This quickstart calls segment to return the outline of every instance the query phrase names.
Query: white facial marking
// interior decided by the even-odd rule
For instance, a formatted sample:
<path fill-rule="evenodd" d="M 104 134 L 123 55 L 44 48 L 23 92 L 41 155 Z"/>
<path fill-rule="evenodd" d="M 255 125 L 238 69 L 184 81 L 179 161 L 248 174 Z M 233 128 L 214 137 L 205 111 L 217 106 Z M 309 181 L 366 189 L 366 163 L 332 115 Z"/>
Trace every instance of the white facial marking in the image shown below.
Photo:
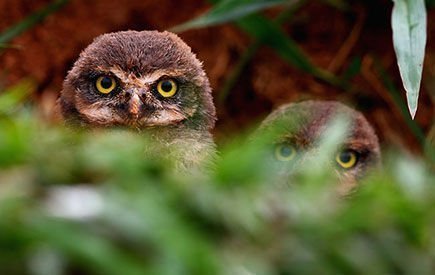
<path fill-rule="evenodd" d="M 143 122 L 144 125 L 151 126 L 161 126 L 173 124 L 184 120 L 187 117 L 180 112 L 181 111 L 166 109 L 162 109 L 164 110 L 158 110 L 156 114 L 151 117 L 146 118 Z"/>
<path fill-rule="evenodd" d="M 176 78 L 183 75 L 183 71 L 171 70 L 156 70 L 152 72 L 142 76 L 137 77 L 134 74 L 128 73 L 116 67 L 112 67 L 110 70 L 111 74 L 112 73 L 122 81 L 122 82 L 127 83 L 134 83 L 138 86 L 142 86 L 144 87 L 154 83 L 158 80 L 164 76 L 166 76 L 170 78 Z"/>

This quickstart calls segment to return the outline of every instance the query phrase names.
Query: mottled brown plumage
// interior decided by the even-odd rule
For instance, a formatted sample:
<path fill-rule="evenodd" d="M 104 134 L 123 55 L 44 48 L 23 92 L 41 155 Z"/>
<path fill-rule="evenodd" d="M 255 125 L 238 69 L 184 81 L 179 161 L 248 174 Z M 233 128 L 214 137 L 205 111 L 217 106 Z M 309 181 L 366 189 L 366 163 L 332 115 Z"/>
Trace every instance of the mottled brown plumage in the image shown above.
<path fill-rule="evenodd" d="M 209 82 L 200 62 L 185 43 L 176 35 L 168 32 L 146 31 L 126 31 L 106 34 L 98 37 L 83 51 L 66 77 L 58 102 L 62 116 L 68 124 L 88 128 L 125 127 L 138 130 L 154 140 L 159 146 L 150 149 L 150 154 L 167 154 L 176 159 L 179 166 L 188 167 L 199 163 L 214 153 L 215 148 L 210 131 L 214 126 L 216 118 Z"/>
<path fill-rule="evenodd" d="M 274 147 L 274 157 L 280 162 L 284 163 L 285 176 L 290 183 L 294 174 L 302 164 L 309 168 L 312 162 L 319 155 L 319 141 L 331 125 L 332 120 L 341 115 L 349 120 L 349 127 L 346 131 L 346 136 L 341 144 L 337 144 L 338 152 L 329 157 L 329 168 L 333 169 L 339 180 L 338 193 L 342 195 L 348 194 L 355 189 L 360 179 L 371 169 L 380 165 L 381 154 L 378 139 L 372 127 L 362 114 L 338 102 L 332 101 L 306 101 L 282 106 L 270 114 L 261 125 L 260 131 L 276 131 L 276 136 L 273 137 Z"/>

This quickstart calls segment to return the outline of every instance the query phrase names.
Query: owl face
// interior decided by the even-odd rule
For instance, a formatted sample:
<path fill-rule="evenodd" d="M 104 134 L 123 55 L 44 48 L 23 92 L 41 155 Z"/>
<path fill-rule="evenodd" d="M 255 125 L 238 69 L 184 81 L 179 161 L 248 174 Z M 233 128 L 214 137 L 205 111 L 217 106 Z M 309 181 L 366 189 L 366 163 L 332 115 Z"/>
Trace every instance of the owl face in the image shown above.
<path fill-rule="evenodd" d="M 66 120 L 80 125 L 97 127 L 124 126 L 140 129 L 151 127 L 158 127 L 177 126 L 201 130 L 209 130 L 214 126 L 215 114 L 209 83 L 200 63 L 187 45 L 175 35 L 167 32 L 145 31 L 139 32 L 127 31 L 102 35 L 84 50 L 65 79 L 60 98 L 61 111 Z"/>
<path fill-rule="evenodd" d="M 295 176 L 303 166 L 307 170 L 316 168 L 312 165 L 318 165 L 317 159 L 326 157 L 326 161 L 322 164 L 335 175 L 339 182 L 337 189 L 339 194 L 345 195 L 352 191 L 358 185 L 358 181 L 372 168 L 379 166 L 380 162 L 380 151 L 378 139 L 373 129 L 362 114 L 340 103 L 331 101 L 308 101 L 299 103 L 282 106 L 267 117 L 260 128 L 261 131 L 276 131 L 270 151 L 270 156 L 278 169 L 278 174 L 291 184 Z M 344 140 L 335 146 L 337 150 L 327 156 L 322 156 L 325 152 L 320 147 L 320 140 L 327 132 L 333 120 L 339 115 L 348 119 L 350 123 L 346 131 Z"/>

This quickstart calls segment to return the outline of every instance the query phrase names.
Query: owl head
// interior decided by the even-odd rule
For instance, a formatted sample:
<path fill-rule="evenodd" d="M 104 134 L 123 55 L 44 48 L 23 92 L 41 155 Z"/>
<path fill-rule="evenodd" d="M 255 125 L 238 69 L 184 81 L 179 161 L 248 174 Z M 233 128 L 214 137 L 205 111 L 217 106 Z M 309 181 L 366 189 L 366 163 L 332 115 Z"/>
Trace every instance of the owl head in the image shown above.
<path fill-rule="evenodd" d="M 146 31 L 124 31 L 100 35 L 82 52 L 65 79 L 59 100 L 60 109 L 65 121 L 83 126 L 101 127 L 124 126 L 139 129 L 162 127 L 179 127 L 203 131 L 207 131 L 213 127 L 215 122 L 215 110 L 212 100 L 211 91 L 208 80 L 200 62 L 185 43 L 176 35 L 168 32 Z"/>
<path fill-rule="evenodd" d="M 292 177 L 303 166 L 309 169 L 316 165 L 316 160 L 322 157 L 327 160 L 324 168 L 332 171 L 337 177 L 339 184 L 337 188 L 339 194 L 344 195 L 354 190 L 360 180 L 372 168 L 379 166 L 381 156 L 379 142 L 374 130 L 362 114 L 338 102 L 332 101 L 306 101 L 282 106 L 273 112 L 265 119 L 260 127 L 259 132 L 273 132 L 270 152 L 270 156 L 280 169 L 281 175 L 285 176 L 287 181 L 291 183 Z M 332 122 L 338 117 L 343 117 L 349 122 L 344 134 L 344 139 L 340 140 L 334 145 L 335 151 L 329 156 L 320 156 L 324 151 L 319 148 L 321 139 L 327 134 Z"/>

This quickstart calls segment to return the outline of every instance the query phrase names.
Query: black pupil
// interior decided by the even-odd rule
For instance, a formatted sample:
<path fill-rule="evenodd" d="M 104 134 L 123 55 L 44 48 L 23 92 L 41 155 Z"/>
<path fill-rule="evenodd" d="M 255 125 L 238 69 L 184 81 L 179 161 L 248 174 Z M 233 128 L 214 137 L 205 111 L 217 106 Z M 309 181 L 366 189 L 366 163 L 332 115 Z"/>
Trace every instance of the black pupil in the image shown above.
<path fill-rule="evenodd" d="M 171 82 L 169 81 L 164 81 L 161 85 L 161 89 L 165 92 L 170 92 L 172 90 L 173 86 Z"/>
<path fill-rule="evenodd" d="M 352 157 L 352 153 L 349 151 L 343 151 L 345 152 L 341 152 L 340 155 L 340 159 L 343 163 L 347 163 L 350 162 L 350 161 Z"/>
<path fill-rule="evenodd" d="M 284 157 L 288 157 L 292 155 L 293 153 L 293 148 L 288 146 L 282 146 L 280 152 L 281 150 L 281 155 Z"/>
<path fill-rule="evenodd" d="M 107 89 L 111 88 L 113 83 L 111 78 L 109 77 L 103 77 L 100 84 L 101 84 L 101 87 L 105 88 L 103 89 Z"/>

